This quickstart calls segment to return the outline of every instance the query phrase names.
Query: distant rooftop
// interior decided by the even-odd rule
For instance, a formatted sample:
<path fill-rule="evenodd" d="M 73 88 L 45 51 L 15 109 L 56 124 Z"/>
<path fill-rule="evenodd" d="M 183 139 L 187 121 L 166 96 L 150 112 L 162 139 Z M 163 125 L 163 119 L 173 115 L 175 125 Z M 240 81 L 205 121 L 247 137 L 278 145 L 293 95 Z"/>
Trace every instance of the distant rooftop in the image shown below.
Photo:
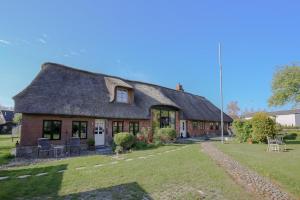
<path fill-rule="evenodd" d="M 6 123 L 8 122 L 12 122 L 14 117 L 14 111 L 8 110 L 0 110 L 0 112 L 3 116 Z"/>
<path fill-rule="evenodd" d="M 289 110 L 284 110 L 278 111 L 266 112 L 267 114 L 272 116 L 281 115 L 296 114 L 300 114 L 300 109 L 293 109 Z M 241 116 L 243 118 L 253 117 L 253 115 L 254 115 L 259 112 L 251 112 L 253 113 L 248 113 Z"/>

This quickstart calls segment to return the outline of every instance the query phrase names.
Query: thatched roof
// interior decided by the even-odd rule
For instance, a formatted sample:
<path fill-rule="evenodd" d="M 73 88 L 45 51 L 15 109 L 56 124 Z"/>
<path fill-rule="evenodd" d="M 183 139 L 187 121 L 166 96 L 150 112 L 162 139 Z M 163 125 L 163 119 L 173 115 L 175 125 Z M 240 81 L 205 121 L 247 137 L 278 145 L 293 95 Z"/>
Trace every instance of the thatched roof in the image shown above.
<path fill-rule="evenodd" d="M 185 92 L 175 90 L 152 84 L 128 80 L 117 77 L 97 73 L 93 73 L 64 66 L 59 64 L 51 63 L 44 63 L 40 72 L 30 85 L 20 93 L 14 97 L 15 103 L 15 112 L 37 114 L 48 114 L 69 115 L 111 118 L 150 119 L 150 109 L 152 106 L 161 105 L 173 107 L 180 111 L 181 119 L 216 121 L 220 121 L 220 110 L 205 98 Z M 129 88 L 134 91 L 134 102 L 131 104 L 118 103 L 112 102 L 114 96 L 114 89 L 118 86 Z M 233 121 L 230 117 L 225 114 L 224 121 Z"/>
<path fill-rule="evenodd" d="M 0 124 L 4 123 L 13 122 L 14 115 L 14 111 L 8 110 L 0 110 Z"/>

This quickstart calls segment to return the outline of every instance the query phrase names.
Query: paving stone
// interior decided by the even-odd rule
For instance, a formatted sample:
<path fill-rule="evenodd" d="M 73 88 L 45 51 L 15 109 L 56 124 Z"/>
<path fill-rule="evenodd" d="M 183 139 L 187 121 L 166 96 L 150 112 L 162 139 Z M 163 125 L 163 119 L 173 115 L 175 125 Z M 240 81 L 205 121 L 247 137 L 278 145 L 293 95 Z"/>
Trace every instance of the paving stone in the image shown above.
<path fill-rule="evenodd" d="M 18 176 L 17 178 L 22 179 L 32 176 L 30 175 L 20 175 L 22 176 Z"/>
<path fill-rule="evenodd" d="M 119 163 L 116 161 L 114 162 L 109 163 L 113 165 Z"/>
<path fill-rule="evenodd" d="M 146 159 L 146 157 L 137 157 L 140 159 Z"/>
<path fill-rule="evenodd" d="M 67 170 L 60 170 L 56 173 L 62 173 L 66 171 Z"/>
<path fill-rule="evenodd" d="M 3 180 L 5 180 L 9 178 L 10 177 L 6 176 L 4 177 L 0 177 L 0 181 Z"/>
<path fill-rule="evenodd" d="M 101 167 L 105 165 L 102 164 L 96 164 L 98 165 L 94 165 L 94 167 Z"/>
<path fill-rule="evenodd" d="M 86 167 L 77 167 L 76 170 L 79 170 L 86 169 Z"/>
<path fill-rule="evenodd" d="M 274 184 L 268 179 L 259 175 L 254 171 L 247 168 L 231 158 L 231 157 L 221 151 L 217 148 L 210 142 L 201 142 L 202 151 L 209 155 L 216 163 L 220 166 L 230 175 L 241 185 L 248 191 L 252 191 L 261 199 L 284 200 L 294 199 L 289 196 L 286 192 L 282 191 L 280 187 Z"/>
<path fill-rule="evenodd" d="M 132 161 L 134 160 L 132 159 L 126 159 L 125 161 L 127 162 Z"/>
<path fill-rule="evenodd" d="M 43 176 L 48 174 L 46 171 L 45 173 L 41 173 L 34 175 L 37 176 Z"/>

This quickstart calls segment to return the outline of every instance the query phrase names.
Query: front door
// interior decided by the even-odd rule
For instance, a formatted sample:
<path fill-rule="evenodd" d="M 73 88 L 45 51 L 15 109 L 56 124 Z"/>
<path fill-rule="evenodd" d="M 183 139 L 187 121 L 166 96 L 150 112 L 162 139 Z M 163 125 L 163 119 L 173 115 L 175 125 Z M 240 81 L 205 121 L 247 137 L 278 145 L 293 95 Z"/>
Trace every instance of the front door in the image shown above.
<path fill-rule="evenodd" d="M 94 133 L 95 137 L 95 146 L 100 146 L 105 144 L 105 121 L 101 119 L 96 119 L 95 122 L 95 129 Z"/>
<path fill-rule="evenodd" d="M 184 138 L 188 137 L 187 136 L 187 135 L 186 132 L 187 134 L 186 127 L 186 120 L 180 120 L 180 136 Z"/>

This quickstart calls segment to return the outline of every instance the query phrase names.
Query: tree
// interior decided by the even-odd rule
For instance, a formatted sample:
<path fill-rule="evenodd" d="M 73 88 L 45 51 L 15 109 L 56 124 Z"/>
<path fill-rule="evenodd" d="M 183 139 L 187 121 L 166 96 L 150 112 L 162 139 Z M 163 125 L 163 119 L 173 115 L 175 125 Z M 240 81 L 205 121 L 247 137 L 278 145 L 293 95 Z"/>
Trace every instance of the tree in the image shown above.
<path fill-rule="evenodd" d="M 286 104 L 291 103 L 295 104 L 295 106 L 299 105 L 300 101 L 300 66 L 286 66 L 282 68 L 281 68 L 274 73 L 272 83 L 272 96 L 268 99 L 269 106 L 281 106 Z"/>
<path fill-rule="evenodd" d="M 267 136 L 272 137 L 276 134 L 277 128 L 276 130 L 276 125 L 275 121 L 268 116 L 267 113 L 261 112 L 260 113 L 256 113 L 251 120 L 252 128 L 252 137 L 254 141 L 259 142 L 266 142 L 267 140 Z"/>
<path fill-rule="evenodd" d="M 240 118 L 239 117 L 239 115 L 240 109 L 238 105 L 238 102 L 236 101 L 231 101 L 227 106 L 227 112 L 229 115 L 230 116 L 234 119 Z"/>
<path fill-rule="evenodd" d="M 20 113 L 15 113 L 13 120 L 14 123 L 19 125 L 20 123 L 21 125 L 22 118 L 22 114 Z"/>

